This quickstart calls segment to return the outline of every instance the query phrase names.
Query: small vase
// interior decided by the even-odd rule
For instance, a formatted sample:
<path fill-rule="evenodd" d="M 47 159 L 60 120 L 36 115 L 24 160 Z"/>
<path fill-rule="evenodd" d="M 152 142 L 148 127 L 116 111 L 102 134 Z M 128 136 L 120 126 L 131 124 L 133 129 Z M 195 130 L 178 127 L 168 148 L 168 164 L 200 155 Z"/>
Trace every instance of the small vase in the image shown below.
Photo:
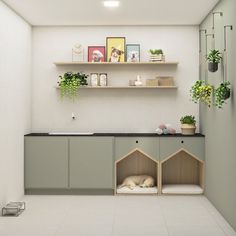
<path fill-rule="evenodd" d="M 208 65 L 208 70 L 211 72 L 216 72 L 218 69 L 218 63 L 209 62 Z"/>

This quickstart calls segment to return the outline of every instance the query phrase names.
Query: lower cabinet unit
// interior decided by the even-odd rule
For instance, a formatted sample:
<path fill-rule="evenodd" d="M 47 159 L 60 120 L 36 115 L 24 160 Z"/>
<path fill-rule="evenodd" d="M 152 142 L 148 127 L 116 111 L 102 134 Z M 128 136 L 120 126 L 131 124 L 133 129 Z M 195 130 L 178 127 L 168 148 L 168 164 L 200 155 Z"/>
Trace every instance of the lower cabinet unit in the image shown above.
<path fill-rule="evenodd" d="M 190 137 L 178 135 L 154 136 L 153 133 L 151 137 L 137 136 L 99 136 L 69 136 L 27 135 L 25 138 L 25 186 L 26 194 L 43 193 L 48 194 L 52 193 L 95 194 L 138 194 L 202 194 L 204 191 L 205 157 L 205 141 L 204 137 L 200 135 L 190 136 Z M 143 188 L 136 186 L 134 190 L 121 185 L 124 179 L 133 175 L 145 175 L 152 176 L 154 180 L 154 184 L 153 188 Z"/>
<path fill-rule="evenodd" d="M 68 139 L 65 137 L 25 137 L 25 189 L 63 189 L 68 187 Z"/>
<path fill-rule="evenodd" d="M 113 184 L 113 143 L 114 137 L 73 137 L 75 138 L 70 138 L 69 145 L 69 183 L 70 188 L 83 189 L 111 189 L 114 187 Z"/>

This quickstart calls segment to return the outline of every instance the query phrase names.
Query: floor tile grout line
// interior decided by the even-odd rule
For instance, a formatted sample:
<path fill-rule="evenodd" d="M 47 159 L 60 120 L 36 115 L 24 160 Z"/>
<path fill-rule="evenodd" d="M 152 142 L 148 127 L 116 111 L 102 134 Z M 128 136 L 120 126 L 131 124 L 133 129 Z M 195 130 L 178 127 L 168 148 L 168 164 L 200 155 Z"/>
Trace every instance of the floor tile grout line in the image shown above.
<path fill-rule="evenodd" d="M 212 213 L 208 208 L 205 203 L 204 204 L 201 198 L 201 203 L 210 216 L 211 216 L 213 220 L 217 225 L 223 233 L 225 236 L 229 236 L 228 235 L 225 231 L 221 225 L 221 224 L 218 223 L 218 222 Z M 207 196 L 204 196 L 204 200 L 207 200 L 210 205 L 212 203 L 205 197 Z M 216 208 L 214 208 L 219 214 L 220 214 Z"/>
<path fill-rule="evenodd" d="M 158 196 L 159 206 L 162 217 L 164 221 L 165 226 L 168 234 L 168 236 L 171 236 L 171 234 L 170 234 L 166 219 L 162 209 L 162 207 L 160 203 L 160 196 Z"/>

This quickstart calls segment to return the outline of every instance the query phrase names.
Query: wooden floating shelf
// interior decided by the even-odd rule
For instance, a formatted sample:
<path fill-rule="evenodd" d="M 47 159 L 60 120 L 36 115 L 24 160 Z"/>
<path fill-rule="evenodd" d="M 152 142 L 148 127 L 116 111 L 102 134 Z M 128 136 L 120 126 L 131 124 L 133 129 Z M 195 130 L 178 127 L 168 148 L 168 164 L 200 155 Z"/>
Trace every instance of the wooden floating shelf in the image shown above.
<path fill-rule="evenodd" d="M 61 66 L 80 65 L 88 65 L 97 66 L 110 65 L 114 66 L 129 65 L 135 66 L 142 65 L 178 65 L 178 62 L 134 62 L 121 62 L 117 63 L 105 62 L 98 63 L 88 62 L 55 62 L 53 63 L 57 66 Z"/>
<path fill-rule="evenodd" d="M 84 86 L 86 87 L 81 87 L 78 89 L 176 89 L 179 87 L 175 86 L 95 86 L 97 87 L 93 86 Z M 58 86 L 55 88 L 60 89 L 60 87 Z"/>

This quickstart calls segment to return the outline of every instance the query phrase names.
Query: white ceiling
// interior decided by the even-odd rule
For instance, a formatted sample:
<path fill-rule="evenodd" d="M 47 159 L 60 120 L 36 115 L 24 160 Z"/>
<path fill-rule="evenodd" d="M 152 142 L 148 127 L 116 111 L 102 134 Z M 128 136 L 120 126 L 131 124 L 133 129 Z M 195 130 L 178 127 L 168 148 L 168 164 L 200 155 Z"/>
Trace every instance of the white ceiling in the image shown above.
<path fill-rule="evenodd" d="M 199 24 L 219 0 L 120 0 L 121 3 L 119 8 L 113 9 L 104 8 L 101 0 L 2 0 L 20 15 L 33 25 L 195 25 Z"/>

